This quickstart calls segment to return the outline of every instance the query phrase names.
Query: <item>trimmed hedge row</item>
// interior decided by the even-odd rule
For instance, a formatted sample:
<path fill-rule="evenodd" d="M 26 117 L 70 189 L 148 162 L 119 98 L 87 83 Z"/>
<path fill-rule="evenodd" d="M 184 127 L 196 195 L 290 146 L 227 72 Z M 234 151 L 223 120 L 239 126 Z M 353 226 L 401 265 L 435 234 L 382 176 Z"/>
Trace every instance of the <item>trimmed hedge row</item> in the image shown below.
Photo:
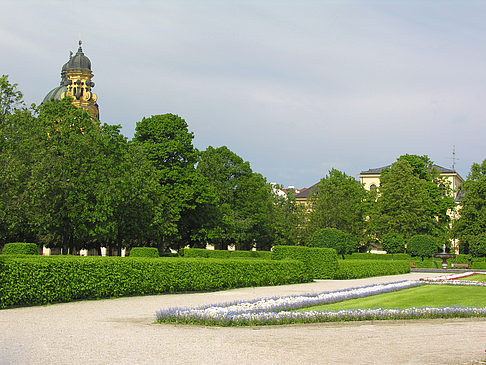
<path fill-rule="evenodd" d="M 404 261 L 366 260 L 339 260 L 339 269 L 333 279 L 354 279 L 377 276 L 392 275 L 402 274 L 410 272 L 410 266 L 409 261 Z"/>
<path fill-rule="evenodd" d="M 345 255 L 345 259 L 351 259 L 356 260 L 354 259 L 363 260 L 392 260 L 392 256 L 393 256 L 393 260 L 412 260 L 410 255 L 401 253 L 402 254 L 383 254 L 363 253 L 354 253 L 350 255 Z"/>
<path fill-rule="evenodd" d="M 3 248 L 2 253 L 2 254 L 7 255 L 38 255 L 38 248 L 36 244 L 35 243 L 15 242 L 13 243 L 6 243 Z"/>
<path fill-rule="evenodd" d="M 312 248 L 301 246 L 275 246 L 273 250 L 272 260 L 283 260 L 288 259 L 299 260 L 306 264 L 309 272 L 314 279 L 332 279 L 335 275 L 338 269 L 338 259 L 336 250 L 329 248 Z"/>
<path fill-rule="evenodd" d="M 298 261 L 189 259 L 177 258 L 156 258 L 84 257 L 69 256 L 63 257 L 30 257 L 0 256 L 0 308 L 27 305 L 36 305 L 77 300 L 138 295 L 150 295 L 188 291 L 200 291 L 252 286 L 277 285 L 306 282 L 312 279 L 303 263 Z"/>
<path fill-rule="evenodd" d="M 193 248 L 185 248 L 181 250 L 181 255 L 185 257 L 192 257 L 215 258 L 223 259 L 236 258 L 251 258 L 266 259 L 270 260 L 272 256 L 272 252 L 268 251 L 248 251 L 238 250 L 234 251 L 224 250 L 213 250 Z"/>
<path fill-rule="evenodd" d="M 157 248 L 153 247 L 134 247 L 130 250 L 129 255 L 131 257 L 150 257 L 154 258 L 155 257 L 159 257 L 159 253 Z"/>

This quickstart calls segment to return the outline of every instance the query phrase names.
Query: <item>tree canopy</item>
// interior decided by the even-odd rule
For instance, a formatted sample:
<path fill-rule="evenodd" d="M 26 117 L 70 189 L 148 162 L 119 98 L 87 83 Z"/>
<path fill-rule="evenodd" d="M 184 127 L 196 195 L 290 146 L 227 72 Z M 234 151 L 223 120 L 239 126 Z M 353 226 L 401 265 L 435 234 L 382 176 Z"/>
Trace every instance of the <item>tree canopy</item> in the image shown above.
<path fill-rule="evenodd" d="M 407 155 L 400 158 L 388 169 L 382 171 L 380 181 L 378 197 L 370 216 L 370 230 L 379 237 L 391 231 L 401 234 L 406 239 L 417 234 L 428 234 L 445 239 L 447 235 L 450 220 L 447 211 L 455 206 L 450 192 L 445 194 L 438 186 L 438 178 L 433 170 L 429 171 L 431 163 L 425 163 L 426 158 Z M 412 164 L 408 161 L 412 160 Z"/>
<path fill-rule="evenodd" d="M 319 229 L 324 228 L 334 228 L 353 235 L 361 240 L 364 238 L 366 220 L 373 197 L 372 192 L 366 191 L 362 185 L 354 178 L 336 169 L 332 169 L 327 176 L 322 179 L 318 185 L 318 188 L 310 200 L 312 208 L 310 213 L 307 230 L 310 230 L 310 236 Z"/>
<path fill-rule="evenodd" d="M 475 163 L 472 165 L 471 170 L 465 182 L 461 187 L 460 194 L 462 197 L 461 207 L 459 211 L 460 218 L 454 223 L 454 233 L 456 237 L 460 239 L 461 251 L 469 252 L 469 245 L 471 241 L 477 241 L 475 237 L 486 232 L 486 158 L 481 164 Z"/>

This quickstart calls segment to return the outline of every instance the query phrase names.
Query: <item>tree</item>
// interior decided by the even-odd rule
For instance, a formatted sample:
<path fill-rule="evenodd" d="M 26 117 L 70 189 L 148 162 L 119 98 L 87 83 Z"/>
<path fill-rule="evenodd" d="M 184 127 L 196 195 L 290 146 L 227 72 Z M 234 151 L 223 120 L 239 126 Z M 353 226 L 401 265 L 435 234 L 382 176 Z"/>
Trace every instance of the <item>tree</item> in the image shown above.
<path fill-rule="evenodd" d="M 159 184 L 158 193 L 158 201 L 155 210 L 153 226 L 158 228 L 158 236 L 156 240 L 160 249 L 163 246 L 178 249 L 187 245 L 193 245 L 206 239 L 204 220 L 201 214 L 214 199 L 208 186 L 208 181 L 196 171 L 195 165 L 198 161 L 199 151 L 192 145 L 193 133 L 188 131 L 188 127 L 186 121 L 175 114 L 164 114 L 142 119 L 137 125 L 133 143 L 140 148 L 154 167 Z"/>
<path fill-rule="evenodd" d="M 211 182 L 211 190 L 217 195 L 212 211 L 208 216 L 212 218 L 211 227 L 208 231 L 208 242 L 213 244 L 220 249 L 225 249 L 230 245 L 235 245 L 237 249 L 250 249 L 255 246 L 259 249 L 270 249 L 273 242 L 273 235 L 271 221 L 273 207 L 272 188 L 261 175 L 253 172 L 250 168 L 250 164 L 224 146 L 217 148 L 209 146 L 201 155 L 197 168 L 198 172 Z"/>
<path fill-rule="evenodd" d="M 345 254 L 350 254 L 356 250 L 358 246 L 358 241 L 352 234 L 346 233 L 334 228 L 325 228 L 315 232 L 312 237 L 310 245 L 312 247 L 331 248 L 335 249 L 338 254 L 342 255 L 343 260 Z"/>
<path fill-rule="evenodd" d="M 477 236 L 486 232 L 486 158 L 481 164 L 475 163 L 472 165 L 471 170 L 465 182 L 461 187 L 461 194 L 463 196 L 459 213 L 460 217 L 455 223 L 453 228 L 455 236 L 460 239 L 461 253 L 468 253 L 470 242 Z"/>
<path fill-rule="evenodd" d="M 484 234 L 477 235 L 470 238 L 469 248 L 469 252 L 472 256 L 477 257 L 486 257 L 486 233 L 482 233 Z"/>
<path fill-rule="evenodd" d="M 437 239 L 429 235 L 415 235 L 408 240 L 407 245 L 407 251 L 410 255 L 414 256 L 418 256 L 422 258 L 422 262 L 424 259 L 424 257 L 431 257 L 435 253 L 437 253 L 438 246 Z"/>
<path fill-rule="evenodd" d="M 0 125 L 6 122 L 7 117 L 15 112 L 15 111 L 24 107 L 23 96 L 21 92 L 17 88 L 18 85 L 16 83 L 12 84 L 8 81 L 8 75 L 2 75 L 0 78 Z"/>
<path fill-rule="evenodd" d="M 379 237 L 388 232 L 397 232 L 407 239 L 416 234 L 428 234 L 439 237 L 446 237 L 450 220 L 447 211 L 455 206 L 450 194 L 443 194 L 437 184 L 437 180 L 427 180 L 420 176 L 428 177 L 427 173 L 423 170 L 428 168 L 426 164 L 419 171 L 410 164 L 409 157 L 398 159 L 390 168 L 383 171 L 381 175 L 378 197 L 370 216 L 370 230 Z"/>
<path fill-rule="evenodd" d="M 332 169 L 327 176 L 320 181 L 317 191 L 311 198 L 312 209 L 308 223 L 308 230 L 310 230 L 310 234 L 322 228 L 334 228 L 351 234 L 360 239 L 364 239 L 366 219 L 369 209 L 371 193 L 367 192 L 357 180 L 336 169 Z"/>
<path fill-rule="evenodd" d="M 401 253 L 403 253 L 405 248 L 405 243 L 402 235 L 401 235 L 397 233 L 390 232 L 390 233 L 385 234 L 382 239 L 382 246 L 385 251 L 390 254 Z M 393 260 L 393 255 L 392 258 Z"/>
<path fill-rule="evenodd" d="M 272 190 L 273 200 L 271 222 L 273 233 L 273 245 L 296 245 L 300 242 L 301 228 L 305 221 L 305 211 L 303 207 L 297 203 L 292 191 L 284 195 L 278 195 L 275 185 Z"/>

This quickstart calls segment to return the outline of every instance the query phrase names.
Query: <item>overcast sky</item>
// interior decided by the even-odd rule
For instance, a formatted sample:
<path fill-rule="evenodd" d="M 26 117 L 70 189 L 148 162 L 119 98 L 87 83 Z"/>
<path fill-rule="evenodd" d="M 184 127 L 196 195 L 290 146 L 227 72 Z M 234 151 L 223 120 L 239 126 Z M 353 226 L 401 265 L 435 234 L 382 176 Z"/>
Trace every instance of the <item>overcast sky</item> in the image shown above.
<path fill-rule="evenodd" d="M 0 74 L 9 74 L 9 81 L 18 83 L 27 103 L 40 103 L 48 91 L 59 85 L 61 67 L 68 59 L 69 50 L 76 52 L 78 39 L 82 39 L 84 53 L 91 59 L 102 122 L 123 125 L 122 134 L 132 139 L 137 121 L 146 116 L 173 112 L 184 118 L 195 136 L 194 143 L 200 150 L 224 145 L 251 163 L 253 170 L 262 174 L 271 182 L 305 188 L 319 181 L 332 167 L 356 177 L 361 171 L 390 164 L 403 154 L 426 154 L 438 165 L 451 168 L 453 145 L 456 150 L 456 169 L 465 179 L 473 162 L 482 162 L 486 157 L 486 1 L 364 1 L 130 1 L 45 1 L 0 0 Z"/>

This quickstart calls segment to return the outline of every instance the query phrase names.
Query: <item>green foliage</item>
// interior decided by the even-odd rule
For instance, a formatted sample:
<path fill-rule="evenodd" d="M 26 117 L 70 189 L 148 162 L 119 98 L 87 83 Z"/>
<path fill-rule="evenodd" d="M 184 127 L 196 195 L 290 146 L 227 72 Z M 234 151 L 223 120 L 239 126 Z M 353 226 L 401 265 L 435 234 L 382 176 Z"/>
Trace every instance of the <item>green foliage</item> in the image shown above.
<path fill-rule="evenodd" d="M 252 286 L 277 285 L 306 282 L 312 280 L 303 263 L 298 261 L 246 260 L 218 260 L 171 258 L 76 257 L 72 256 L 59 257 L 18 257 L 1 255 L 0 263 L 0 308 L 23 305 L 38 305 L 59 302 L 66 302 L 82 299 L 90 299 L 136 295 L 151 295 L 165 293 L 223 289 Z"/>
<path fill-rule="evenodd" d="M 164 114 L 142 119 L 137 125 L 133 143 L 140 148 L 153 166 L 158 183 L 157 193 L 158 199 L 154 212 L 153 226 L 156 230 L 154 240 L 158 242 L 162 241 L 163 245 L 177 250 L 187 245 L 201 244 L 207 241 L 207 231 L 206 222 L 210 214 L 208 206 L 214 203 L 214 192 L 210 187 L 207 179 L 196 170 L 195 166 L 198 160 L 199 152 L 192 144 L 194 136 L 189 130 L 186 121 L 175 114 Z"/>
<path fill-rule="evenodd" d="M 359 239 L 364 238 L 365 226 L 365 219 L 369 212 L 370 204 L 374 200 L 373 193 L 366 191 L 362 185 L 354 178 L 333 168 L 326 177 L 321 180 L 316 191 L 311 198 L 312 210 L 306 227 L 310 232 L 309 236 L 318 230 L 324 228 L 334 228 L 353 235 Z"/>
<path fill-rule="evenodd" d="M 429 235 L 415 235 L 408 240 L 407 245 L 407 252 L 412 256 L 418 256 L 422 258 L 422 260 L 426 257 L 432 257 L 433 254 L 437 253 L 438 247 L 437 240 L 433 237 Z"/>
<path fill-rule="evenodd" d="M 207 214 L 212 220 L 212 225 L 208 230 L 208 242 L 212 244 L 219 249 L 225 249 L 230 245 L 235 245 L 238 250 L 249 250 L 255 246 L 260 249 L 269 250 L 273 243 L 274 233 L 272 225 L 272 214 L 275 210 L 272 194 L 272 188 L 261 175 L 252 171 L 250 164 L 224 146 L 217 148 L 209 147 L 202 152 L 196 170 L 211 182 L 211 188 L 216 196 L 215 203 Z"/>
<path fill-rule="evenodd" d="M 384 249 L 387 253 L 392 254 L 403 253 L 403 252 L 405 248 L 405 242 L 402 235 L 398 233 L 395 233 L 391 232 L 386 234 L 382 237 L 382 243 L 383 251 Z"/>
<path fill-rule="evenodd" d="M 2 75 L 0 78 L 0 124 L 4 123 L 9 115 L 14 113 L 16 109 L 18 109 L 24 106 L 23 97 L 22 93 L 16 89 L 18 85 L 16 83 L 12 84 L 8 81 L 8 75 Z"/>
<path fill-rule="evenodd" d="M 132 257 L 159 257 L 159 253 L 157 248 L 153 247 L 132 247 L 130 251 L 129 256 Z"/>
<path fill-rule="evenodd" d="M 273 202 L 271 212 L 270 222 L 273 234 L 273 245 L 297 245 L 301 239 L 302 228 L 305 222 L 305 208 L 296 202 L 296 200 L 292 192 L 288 193 L 284 196 L 276 194 L 276 187 L 273 185 L 272 194 Z"/>
<path fill-rule="evenodd" d="M 185 248 L 181 250 L 181 255 L 185 257 L 193 257 L 216 258 L 220 259 L 241 258 L 271 259 L 272 252 L 268 251 L 243 251 L 235 250 L 237 251 L 221 250 L 213 250 L 193 248 Z"/>
<path fill-rule="evenodd" d="M 315 247 L 327 248 L 331 248 L 335 249 L 338 254 L 343 256 L 343 259 L 345 254 L 349 254 L 356 250 L 358 246 L 358 242 L 352 234 L 346 233 L 334 228 L 325 228 L 315 232 L 310 242 L 310 246 Z"/>
<path fill-rule="evenodd" d="M 396 260 L 392 261 L 382 260 L 339 260 L 339 268 L 334 277 L 336 279 L 344 280 L 387 275 L 393 275 L 402 274 L 410 272 L 410 266 L 409 261 L 400 261 Z"/>
<path fill-rule="evenodd" d="M 411 260 L 411 256 L 407 254 L 383 254 L 363 253 L 354 253 L 350 255 L 345 255 L 345 259 L 370 260 L 406 260 L 410 261 Z"/>
<path fill-rule="evenodd" d="M 468 253 L 470 241 L 475 237 L 486 232 L 486 158 L 481 164 L 475 163 L 472 165 L 471 170 L 466 180 L 462 186 L 460 192 L 463 197 L 461 202 L 460 217 L 455 223 L 453 229 L 456 237 L 460 239 L 461 248 L 461 252 Z"/>
<path fill-rule="evenodd" d="M 4 245 L 2 252 L 3 255 L 38 255 L 38 246 L 34 243 L 17 242 L 13 243 L 8 243 Z"/>
<path fill-rule="evenodd" d="M 388 232 L 397 232 L 407 239 L 416 234 L 428 234 L 443 238 L 447 237 L 450 219 L 446 212 L 455 206 L 446 182 L 439 178 L 437 171 L 432 169 L 430 160 L 425 156 L 406 155 L 399 158 L 390 168 L 382 171 L 380 181 L 379 196 L 370 216 L 370 231 L 379 237 L 381 237 Z M 439 184 L 444 186 L 445 192 L 439 188 Z"/>
<path fill-rule="evenodd" d="M 486 233 L 482 233 L 484 234 L 474 236 L 470 238 L 469 245 L 469 253 L 474 257 L 486 257 Z"/>
<path fill-rule="evenodd" d="M 332 279 L 334 276 L 338 267 L 337 255 L 335 250 L 330 248 L 312 248 L 301 246 L 275 246 L 273 250 L 272 257 L 273 260 L 283 260 L 288 259 L 301 261 L 306 264 L 308 270 L 314 279 Z"/>

